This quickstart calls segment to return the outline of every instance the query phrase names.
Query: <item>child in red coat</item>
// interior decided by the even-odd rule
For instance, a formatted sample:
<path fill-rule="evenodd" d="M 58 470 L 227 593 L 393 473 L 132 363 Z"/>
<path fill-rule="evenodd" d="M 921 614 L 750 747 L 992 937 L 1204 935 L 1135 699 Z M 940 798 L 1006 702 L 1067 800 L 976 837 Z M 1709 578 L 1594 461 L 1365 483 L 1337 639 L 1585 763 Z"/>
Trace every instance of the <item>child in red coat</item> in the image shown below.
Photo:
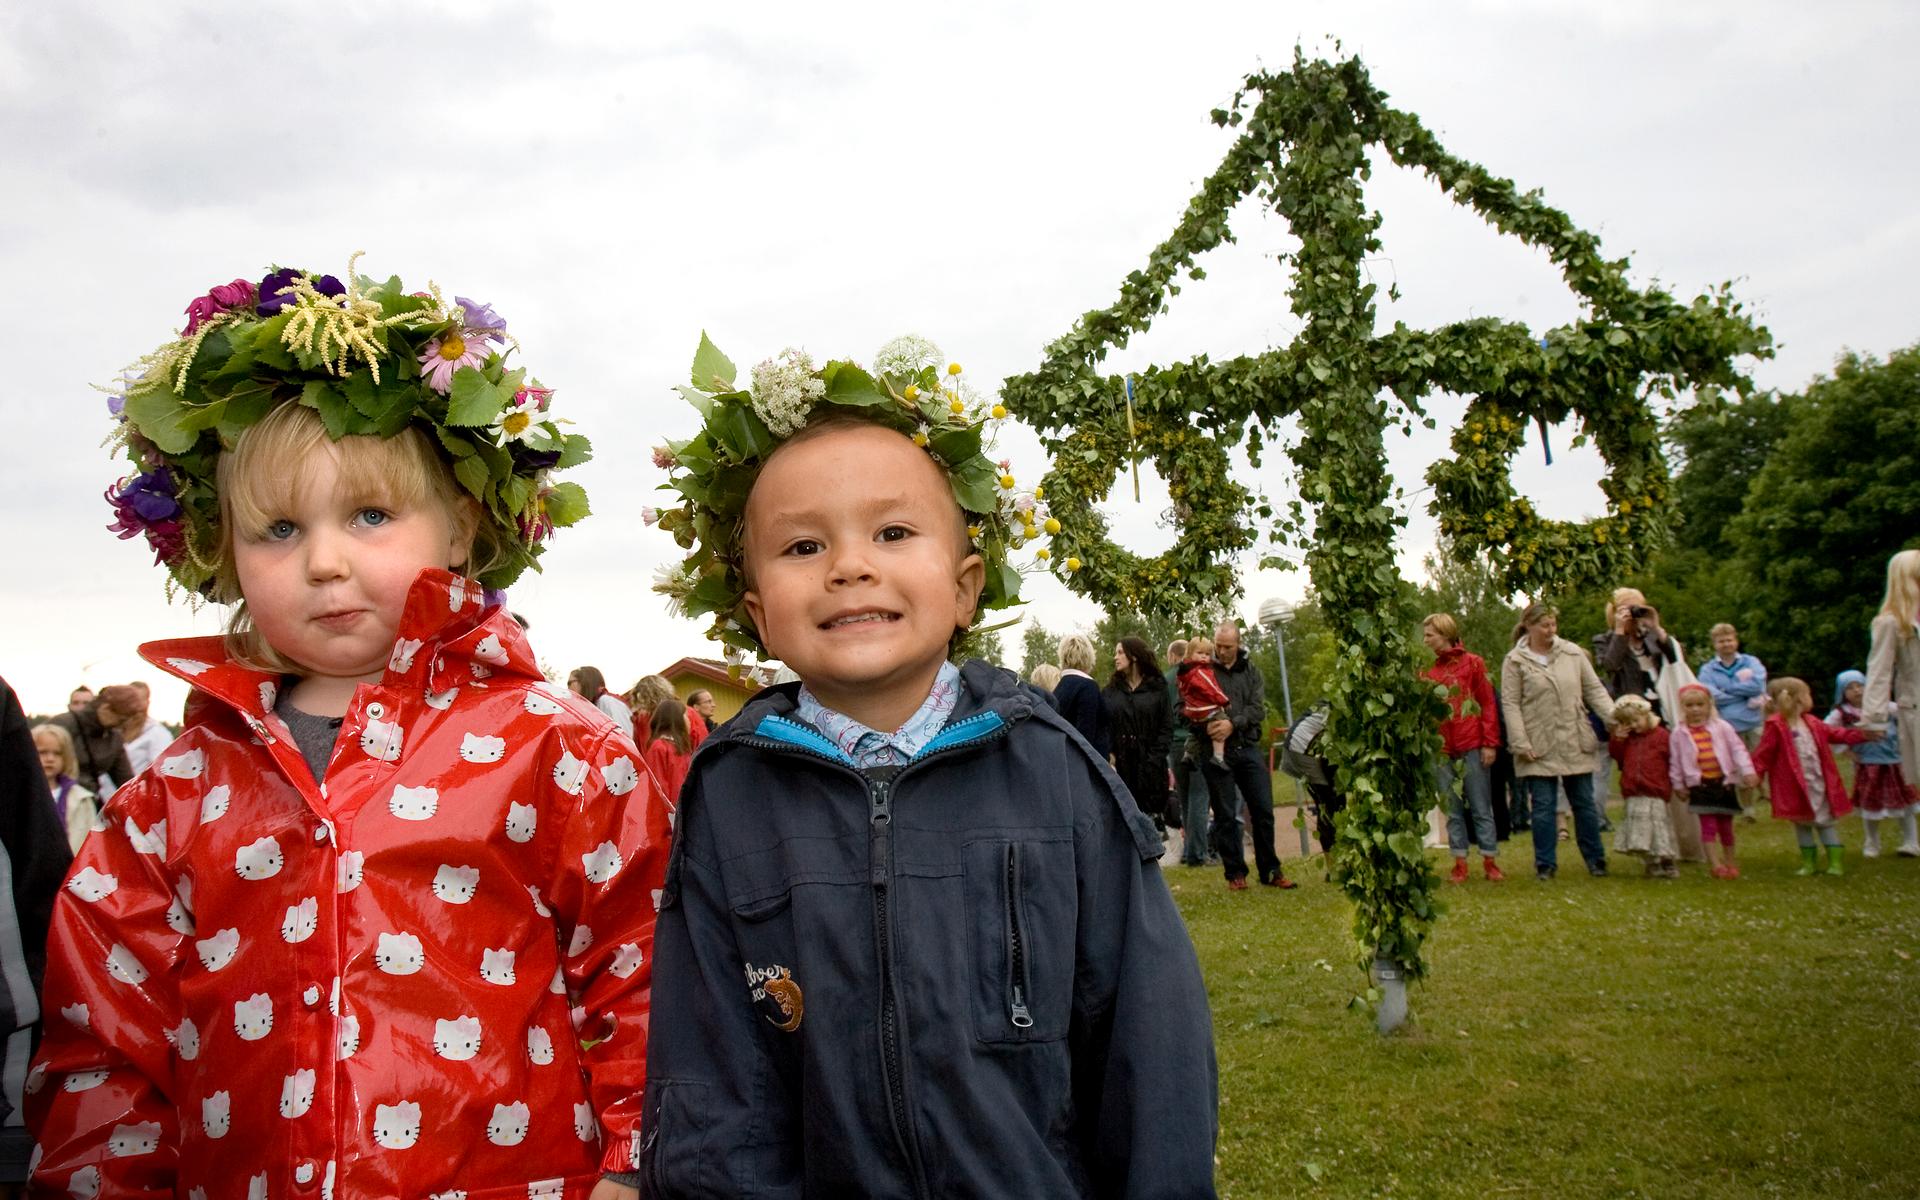
<path fill-rule="evenodd" d="M 689 717 L 697 714 L 677 699 L 661 700 L 653 709 L 650 718 L 647 747 L 643 753 L 644 762 L 657 779 L 663 794 L 671 800 L 676 801 L 689 769 L 690 757 L 694 744 L 690 736 Z"/>
<path fill-rule="evenodd" d="M 1816 840 L 1826 849 L 1828 875 L 1841 876 L 1842 849 L 1835 822 L 1852 811 L 1831 750 L 1833 740 L 1857 745 L 1879 740 L 1875 734 L 1827 725 L 1811 716 L 1813 701 L 1809 685 L 1796 677 L 1773 679 L 1768 688 L 1768 716 L 1760 743 L 1751 756 L 1756 770 L 1766 776 L 1774 818 L 1793 821 L 1803 862 L 1796 875 L 1815 875 L 1819 856 Z"/>
<path fill-rule="evenodd" d="M 1178 666 L 1176 684 L 1182 706 L 1182 714 L 1189 723 L 1194 737 L 1207 738 L 1213 746 L 1213 762 L 1224 766 L 1224 751 L 1229 737 L 1211 738 L 1207 731 L 1208 724 L 1216 718 L 1225 716 L 1229 699 L 1217 680 L 1213 662 L 1213 645 L 1210 639 L 1198 636 L 1189 642 L 1187 658 Z"/>
<path fill-rule="evenodd" d="M 1649 878 L 1677 878 L 1677 843 L 1667 809 L 1670 794 L 1670 738 L 1644 697 L 1625 694 L 1615 702 L 1609 752 L 1621 769 L 1621 791 L 1626 800 L 1626 815 L 1617 833 L 1615 850 L 1644 857 Z"/>

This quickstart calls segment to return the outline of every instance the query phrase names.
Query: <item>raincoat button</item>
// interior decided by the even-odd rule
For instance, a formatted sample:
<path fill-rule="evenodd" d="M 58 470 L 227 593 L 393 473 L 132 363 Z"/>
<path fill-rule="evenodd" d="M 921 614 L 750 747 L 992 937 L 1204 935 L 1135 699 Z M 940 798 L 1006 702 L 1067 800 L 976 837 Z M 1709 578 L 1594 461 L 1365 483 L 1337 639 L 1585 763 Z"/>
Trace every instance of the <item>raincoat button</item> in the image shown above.
<path fill-rule="evenodd" d="M 374 720 L 381 720 L 386 714 L 385 706 L 376 701 L 366 705 L 365 710 L 367 716 Z"/>
<path fill-rule="evenodd" d="M 328 837 L 327 829 L 325 825 L 317 825 L 314 830 L 314 840 L 317 842 L 323 842 L 327 841 Z"/>

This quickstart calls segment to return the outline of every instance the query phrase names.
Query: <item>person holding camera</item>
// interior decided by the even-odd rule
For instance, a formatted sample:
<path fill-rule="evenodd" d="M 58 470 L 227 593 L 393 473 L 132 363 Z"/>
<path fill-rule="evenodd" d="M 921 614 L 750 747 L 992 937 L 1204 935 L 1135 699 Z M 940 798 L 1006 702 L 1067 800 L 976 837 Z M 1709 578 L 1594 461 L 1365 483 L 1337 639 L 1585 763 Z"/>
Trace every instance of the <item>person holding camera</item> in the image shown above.
<path fill-rule="evenodd" d="M 1645 698 L 1665 725 L 1675 728 L 1681 715 L 1679 692 L 1697 682 L 1685 659 L 1683 645 L 1661 626 L 1659 615 L 1637 588 L 1624 587 L 1614 590 L 1606 607 L 1607 630 L 1594 637 L 1593 647 L 1600 674 L 1612 698 L 1635 695 Z M 1698 817 L 1675 806 L 1674 831 L 1682 861 L 1701 863 L 1708 862 L 1702 842 Z M 1604 809 L 1604 792 L 1599 801 Z"/>

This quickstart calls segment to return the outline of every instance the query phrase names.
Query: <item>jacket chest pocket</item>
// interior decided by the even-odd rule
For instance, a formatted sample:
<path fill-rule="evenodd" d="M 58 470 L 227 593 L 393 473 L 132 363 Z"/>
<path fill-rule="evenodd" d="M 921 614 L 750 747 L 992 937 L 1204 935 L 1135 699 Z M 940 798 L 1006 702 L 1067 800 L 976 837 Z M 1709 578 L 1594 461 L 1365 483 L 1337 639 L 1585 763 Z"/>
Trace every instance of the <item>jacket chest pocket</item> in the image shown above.
<path fill-rule="evenodd" d="M 972 977 L 971 1002 L 976 1038 L 996 1044 L 1056 1041 L 1065 1037 L 1070 1023 L 1077 923 L 1076 875 L 1071 841 L 986 841 L 969 844 L 964 864 Z"/>
<path fill-rule="evenodd" d="M 822 948 L 844 941 L 846 929 L 866 929 L 866 870 L 852 843 L 829 839 L 795 839 L 772 849 L 743 857 L 730 864 L 729 902 L 733 931 L 746 975 L 739 982 L 749 1002 L 771 1030 L 794 1034 L 805 1020 L 807 990 L 831 981 L 815 978 L 813 958 L 832 959 Z"/>

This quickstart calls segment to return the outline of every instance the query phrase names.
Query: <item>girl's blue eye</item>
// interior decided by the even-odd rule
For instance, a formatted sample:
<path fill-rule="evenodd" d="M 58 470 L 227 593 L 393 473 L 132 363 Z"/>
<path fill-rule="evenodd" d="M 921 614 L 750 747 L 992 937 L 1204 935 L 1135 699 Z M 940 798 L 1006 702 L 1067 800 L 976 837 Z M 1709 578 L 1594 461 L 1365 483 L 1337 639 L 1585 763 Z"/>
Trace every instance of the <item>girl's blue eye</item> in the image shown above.
<path fill-rule="evenodd" d="M 391 520 L 391 516 L 384 511 L 376 508 L 361 509 L 356 518 L 363 526 L 376 527 L 383 525 Z"/>
<path fill-rule="evenodd" d="M 291 520 L 281 519 L 272 522 L 267 526 L 266 537 L 270 540 L 284 540 L 291 537 L 298 529 Z"/>

